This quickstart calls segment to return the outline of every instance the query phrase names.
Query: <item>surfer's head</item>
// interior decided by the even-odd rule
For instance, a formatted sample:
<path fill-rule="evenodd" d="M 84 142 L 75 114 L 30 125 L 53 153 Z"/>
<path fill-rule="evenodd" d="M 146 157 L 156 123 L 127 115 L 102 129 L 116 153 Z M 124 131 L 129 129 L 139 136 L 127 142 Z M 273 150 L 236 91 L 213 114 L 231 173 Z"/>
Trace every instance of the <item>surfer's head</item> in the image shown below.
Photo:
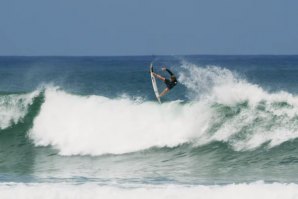
<path fill-rule="evenodd" d="M 176 76 L 172 75 L 170 78 L 171 82 L 177 82 L 177 80 Z"/>

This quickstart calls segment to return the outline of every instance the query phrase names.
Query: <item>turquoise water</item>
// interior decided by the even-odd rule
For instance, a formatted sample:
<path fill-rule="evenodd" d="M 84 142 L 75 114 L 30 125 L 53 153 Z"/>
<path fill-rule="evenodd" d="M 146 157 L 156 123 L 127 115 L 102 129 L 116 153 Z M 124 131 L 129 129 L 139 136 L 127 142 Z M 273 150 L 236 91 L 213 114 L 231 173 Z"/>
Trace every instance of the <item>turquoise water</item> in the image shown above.
<path fill-rule="evenodd" d="M 207 197 L 214 198 L 215 193 L 224 192 L 229 197 L 231 187 L 244 194 L 243 190 L 257 195 L 247 195 L 251 197 L 259 197 L 268 190 L 275 196 L 287 190 L 291 199 L 297 197 L 297 191 L 298 167 L 298 99 L 297 94 L 298 56 L 200 56 L 166 57 L 0 57 L 0 192 L 7 194 L 24 193 L 32 198 L 41 196 L 39 190 L 48 189 L 64 198 L 71 197 L 72 190 L 81 190 L 78 198 L 89 198 L 87 193 L 98 193 L 97 197 L 111 198 L 149 195 L 148 197 L 164 198 L 162 194 L 167 189 L 170 195 L 184 195 L 187 199 L 207 189 L 212 189 Z M 179 83 L 171 92 L 162 99 L 162 104 L 157 103 L 152 88 L 148 67 L 152 61 L 155 66 L 155 71 L 166 76 L 161 70 L 161 65 L 166 65 L 177 75 Z M 165 87 L 162 82 L 158 82 L 160 91 Z M 110 196 L 111 191 L 120 195 Z M 48 198 L 56 197 L 49 194 Z"/>

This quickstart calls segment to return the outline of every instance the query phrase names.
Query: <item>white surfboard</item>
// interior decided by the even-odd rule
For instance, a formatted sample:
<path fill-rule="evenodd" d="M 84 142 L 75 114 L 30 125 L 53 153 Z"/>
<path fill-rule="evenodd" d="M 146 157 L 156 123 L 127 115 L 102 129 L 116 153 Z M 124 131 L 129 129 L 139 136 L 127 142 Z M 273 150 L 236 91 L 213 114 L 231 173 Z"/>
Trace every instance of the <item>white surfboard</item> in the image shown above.
<path fill-rule="evenodd" d="M 158 101 L 159 101 L 160 104 L 161 102 L 159 95 L 158 86 L 157 88 L 156 80 L 152 72 L 153 67 L 151 63 L 150 68 L 150 72 L 153 88 L 154 92 Z"/>

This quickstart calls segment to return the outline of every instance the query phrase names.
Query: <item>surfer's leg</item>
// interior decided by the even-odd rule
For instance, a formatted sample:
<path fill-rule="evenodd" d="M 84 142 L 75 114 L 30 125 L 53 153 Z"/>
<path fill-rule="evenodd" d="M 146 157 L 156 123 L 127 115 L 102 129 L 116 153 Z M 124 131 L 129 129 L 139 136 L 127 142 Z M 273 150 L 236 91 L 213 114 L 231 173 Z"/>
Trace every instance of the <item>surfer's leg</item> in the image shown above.
<path fill-rule="evenodd" d="M 165 81 L 165 78 L 155 73 L 153 73 L 154 76 L 163 81 Z"/>
<path fill-rule="evenodd" d="M 164 96 L 167 92 L 169 92 L 170 89 L 169 88 L 165 88 L 161 94 L 158 96 L 160 97 Z"/>

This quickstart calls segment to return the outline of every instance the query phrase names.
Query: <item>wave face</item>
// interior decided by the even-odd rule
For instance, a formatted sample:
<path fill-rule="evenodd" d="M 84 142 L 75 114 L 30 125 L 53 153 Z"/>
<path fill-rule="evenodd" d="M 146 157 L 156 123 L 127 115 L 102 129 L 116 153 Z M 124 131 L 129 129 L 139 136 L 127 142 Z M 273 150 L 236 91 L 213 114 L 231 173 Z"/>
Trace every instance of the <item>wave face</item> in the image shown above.
<path fill-rule="evenodd" d="M 183 103 L 179 101 L 167 102 L 160 105 L 152 101 L 138 100 L 127 98 L 108 98 L 101 96 L 80 96 L 67 93 L 60 89 L 48 88 L 45 92 L 45 101 L 41 108 L 39 115 L 34 119 L 34 123 L 29 135 L 37 146 L 52 146 L 59 151 L 61 155 L 99 155 L 108 153 L 121 154 L 147 149 L 153 147 L 174 147 L 186 143 L 190 143 L 197 147 L 216 141 L 227 143 L 235 150 L 252 150 L 265 144 L 269 147 L 274 147 L 286 141 L 292 140 L 298 137 L 298 122 L 297 118 L 298 108 L 298 98 L 287 92 L 269 93 L 258 86 L 250 83 L 238 77 L 238 75 L 229 70 L 214 66 L 202 68 L 185 63 L 181 66 L 179 82 L 185 86 L 191 94 L 190 101 Z"/>

